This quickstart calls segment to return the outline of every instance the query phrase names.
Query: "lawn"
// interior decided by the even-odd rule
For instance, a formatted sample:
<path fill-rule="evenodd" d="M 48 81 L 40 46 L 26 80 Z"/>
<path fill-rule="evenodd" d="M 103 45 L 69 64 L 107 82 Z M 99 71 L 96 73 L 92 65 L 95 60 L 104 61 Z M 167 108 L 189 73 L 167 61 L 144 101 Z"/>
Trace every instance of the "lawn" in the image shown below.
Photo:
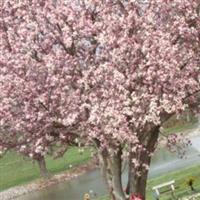
<path fill-rule="evenodd" d="M 172 172 L 162 176 L 152 179 L 151 178 L 148 182 L 147 193 L 147 199 L 152 200 L 153 200 L 151 188 L 156 185 L 173 180 L 175 180 L 175 187 L 177 187 L 175 191 L 175 195 L 178 199 L 179 198 L 183 196 L 191 194 L 190 188 L 187 186 L 187 182 L 190 178 L 194 178 L 194 186 L 197 191 L 200 192 L 200 166 L 198 165 L 199 166 L 195 166 Z M 170 200 L 171 198 L 171 192 L 167 192 L 162 194 L 160 199 L 165 200 Z"/>
<path fill-rule="evenodd" d="M 29 182 L 39 178 L 40 176 L 38 167 L 37 163 L 30 160 L 14 152 L 8 152 L 4 157 L 0 159 L 0 191 L 11 187 Z M 49 157 L 46 158 L 47 167 L 49 171 L 53 174 L 55 174 L 66 170 L 70 168 L 70 165 L 75 166 L 86 163 L 91 158 L 91 154 L 89 150 L 85 150 L 83 154 L 81 156 L 79 152 L 78 153 L 78 148 L 72 148 L 67 151 L 67 152 L 63 157 L 55 160 L 53 158 Z"/>
<path fill-rule="evenodd" d="M 180 120 L 173 124 L 170 124 L 169 128 L 167 125 L 164 129 L 164 134 L 167 135 L 171 134 L 172 133 L 177 133 L 191 129 L 195 128 L 198 124 L 198 119 L 196 117 L 192 116 L 191 119 L 191 121 L 187 122 L 183 120 Z"/>
<path fill-rule="evenodd" d="M 191 195 L 192 193 L 187 185 L 187 182 L 190 177 L 194 178 L 194 187 L 196 191 L 196 192 L 200 192 L 200 166 L 198 165 L 199 166 L 195 166 L 176 171 L 160 176 L 159 177 L 148 180 L 147 193 L 147 200 L 154 200 L 152 194 L 152 187 L 169 181 L 174 180 L 175 180 L 175 187 L 176 187 L 175 191 L 175 195 L 176 199 L 180 198 L 181 197 Z M 170 200 L 174 199 L 171 197 L 171 193 L 170 191 L 162 194 L 161 193 L 160 200 Z M 100 198 L 97 199 L 100 200 L 109 200 L 108 196 L 104 196 Z M 165 187 L 164 191 L 166 189 Z"/>

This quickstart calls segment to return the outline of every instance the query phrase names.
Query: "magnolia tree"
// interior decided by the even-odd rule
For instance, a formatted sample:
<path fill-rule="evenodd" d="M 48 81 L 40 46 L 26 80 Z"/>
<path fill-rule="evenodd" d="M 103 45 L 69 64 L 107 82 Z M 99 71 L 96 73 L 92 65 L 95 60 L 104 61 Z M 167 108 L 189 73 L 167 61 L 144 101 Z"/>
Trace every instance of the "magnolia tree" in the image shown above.
<path fill-rule="evenodd" d="M 67 1 L 47 0 L 18 1 L 3 1 L 2 7 L 1 30 L 0 34 L 3 39 L 1 43 L 0 80 L 0 117 L 3 136 L 0 140 L 1 148 L 11 148 L 17 145 L 25 145 L 31 147 L 32 151 L 44 155 L 48 150 L 51 140 L 65 144 L 79 137 L 84 139 L 88 144 L 92 144 L 97 148 L 103 173 L 112 199 L 117 200 L 125 200 L 130 196 L 145 199 L 145 191 L 150 161 L 157 144 L 159 133 L 163 123 L 173 115 L 179 115 L 188 108 L 198 111 L 198 96 L 200 89 L 200 50 L 200 31 L 199 0 L 190 1 L 186 0 L 150 0 L 145 3 L 134 0 L 81 0 Z M 122 171 L 123 159 L 128 161 L 128 180 L 127 185 L 122 185 Z M 174 138 L 170 138 L 171 143 L 176 144 Z"/>
<path fill-rule="evenodd" d="M 46 174 L 45 169 L 44 155 L 49 152 L 49 148 L 56 143 L 66 145 L 74 142 L 76 135 L 73 131 L 76 124 L 80 117 L 80 94 L 81 92 L 78 81 L 80 76 L 79 61 L 74 55 L 74 44 L 70 44 L 69 38 L 65 32 L 71 35 L 71 29 L 70 25 L 64 24 L 65 17 L 62 23 L 64 27 L 56 23 L 62 19 L 56 19 L 57 16 L 62 17 L 62 13 L 70 12 L 70 7 L 64 7 L 61 13 L 57 12 L 48 16 L 48 9 L 54 9 L 54 3 L 49 1 L 45 14 L 42 2 L 36 1 L 29 4 L 28 1 L 4 1 L 1 8 L 2 15 L 0 32 L 1 38 L 0 85 L 1 94 L 0 97 L 0 116 L 1 126 L 0 142 L 1 150 L 13 149 L 18 152 L 31 158 L 38 161 L 42 174 Z"/>
<path fill-rule="evenodd" d="M 85 82 L 88 82 L 88 87 L 91 91 L 89 97 L 91 104 L 91 111 L 87 126 L 88 133 L 96 142 L 97 147 L 101 150 L 101 158 L 111 195 L 113 199 L 125 199 L 126 194 L 139 193 L 144 199 L 146 184 L 151 157 L 155 149 L 159 134 L 160 128 L 165 121 L 169 119 L 172 115 L 178 115 L 187 108 L 189 107 L 198 109 L 198 93 L 200 88 L 199 43 L 200 26 L 199 21 L 199 1 L 175 1 L 151 1 L 147 4 L 142 6 L 138 5 L 136 1 L 118 1 L 111 3 L 96 6 L 96 20 L 94 23 L 97 29 L 96 38 L 99 44 L 96 59 L 97 64 L 91 67 L 86 74 Z M 129 166 L 128 183 L 126 189 L 125 193 L 121 181 L 122 161 L 123 156 L 127 156 L 129 161 Z M 175 145 L 175 137 L 169 139 L 171 144 Z"/>

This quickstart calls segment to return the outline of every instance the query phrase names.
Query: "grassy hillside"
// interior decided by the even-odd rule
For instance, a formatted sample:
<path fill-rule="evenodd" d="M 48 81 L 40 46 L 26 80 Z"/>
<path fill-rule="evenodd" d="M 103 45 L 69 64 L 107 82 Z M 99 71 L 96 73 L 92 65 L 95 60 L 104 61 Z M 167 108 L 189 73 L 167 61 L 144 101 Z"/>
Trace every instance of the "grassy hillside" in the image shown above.
<path fill-rule="evenodd" d="M 37 163 L 32 161 L 29 159 L 22 157 L 24 156 L 19 155 L 14 152 L 8 152 L 4 157 L 0 159 L 0 191 L 10 187 L 18 185 L 23 184 L 36 179 L 40 177 L 39 171 Z M 55 160 L 53 158 L 49 157 L 46 158 L 47 167 L 49 171 L 53 174 L 60 172 L 61 172 L 70 168 L 70 165 L 75 166 L 79 165 L 84 163 L 90 159 L 90 151 L 86 150 L 81 156 L 77 148 L 72 148 L 67 151 L 67 152 L 63 157 Z"/>
<path fill-rule="evenodd" d="M 194 128 L 198 125 L 198 119 L 196 117 L 192 116 L 190 117 L 190 121 L 188 121 L 185 119 L 181 119 L 177 120 L 173 117 L 169 120 L 163 125 L 164 129 L 164 133 L 167 135 L 171 133 L 175 133 L 184 131 Z"/>

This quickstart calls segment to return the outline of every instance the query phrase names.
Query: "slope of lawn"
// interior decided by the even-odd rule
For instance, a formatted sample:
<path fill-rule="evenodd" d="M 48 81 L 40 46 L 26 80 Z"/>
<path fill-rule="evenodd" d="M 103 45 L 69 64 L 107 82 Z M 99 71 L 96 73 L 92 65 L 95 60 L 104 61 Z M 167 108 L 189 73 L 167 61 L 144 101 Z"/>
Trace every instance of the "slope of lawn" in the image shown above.
<path fill-rule="evenodd" d="M 14 152 L 8 152 L 4 157 L 0 158 L 0 191 L 1 191 L 10 187 L 18 185 L 23 184 L 36 179 L 40 177 L 37 163 L 30 160 Z M 77 148 L 70 148 L 62 158 L 59 158 L 55 160 L 53 158 L 49 157 L 46 158 L 47 167 L 49 171 L 53 174 L 63 171 L 64 171 L 70 168 L 70 165 L 75 166 L 86 163 L 91 158 L 91 154 L 89 150 L 85 150 L 83 154 L 82 155 L 79 153 Z"/>
<path fill-rule="evenodd" d="M 196 191 L 196 192 L 200 192 L 200 166 L 198 165 L 199 166 L 195 166 L 176 171 L 160 176 L 159 177 L 148 180 L 147 193 L 147 200 L 154 200 L 152 193 L 152 187 L 169 181 L 175 180 L 175 192 L 174 194 L 176 199 L 193 194 L 187 184 L 187 183 L 190 178 L 194 179 L 194 187 Z M 165 192 L 160 195 L 160 200 L 171 200 L 173 199 L 170 191 L 166 192 Z M 97 199 L 99 200 L 109 200 L 108 196 L 103 196 L 99 198 Z M 166 191 L 167 189 L 168 188 L 164 188 L 160 191 Z"/>
<path fill-rule="evenodd" d="M 175 171 L 159 177 L 157 178 L 151 179 L 148 181 L 147 194 L 147 199 L 153 199 L 152 197 L 152 193 L 151 189 L 153 186 L 161 184 L 168 181 L 175 180 L 175 188 L 176 186 L 175 192 L 175 196 L 178 198 L 182 197 L 186 195 L 192 194 L 192 193 L 187 183 L 191 178 L 194 179 L 194 187 L 196 190 L 196 192 L 200 192 L 200 167 L 199 165 L 197 166 L 191 167 L 183 169 L 184 170 Z M 168 192 L 161 194 L 160 199 L 164 200 L 168 200 L 172 199 L 171 194 L 171 192 Z M 163 187 L 164 191 L 166 188 L 164 189 Z"/>
<path fill-rule="evenodd" d="M 166 123 L 166 128 L 164 125 L 164 134 L 167 135 L 171 134 L 172 133 L 178 133 L 183 131 L 187 131 L 187 130 L 195 128 L 198 124 L 198 119 L 196 117 L 192 116 L 191 117 L 190 121 L 180 120 L 175 121 L 177 120 L 172 121 L 175 122 L 168 125 Z"/>

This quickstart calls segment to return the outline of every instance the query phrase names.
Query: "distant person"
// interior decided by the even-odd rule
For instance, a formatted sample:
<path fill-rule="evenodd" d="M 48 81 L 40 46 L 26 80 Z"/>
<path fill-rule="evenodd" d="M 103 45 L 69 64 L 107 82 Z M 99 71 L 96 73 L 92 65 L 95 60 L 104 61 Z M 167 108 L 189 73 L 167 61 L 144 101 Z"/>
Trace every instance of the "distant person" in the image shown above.
<path fill-rule="evenodd" d="M 84 200 L 90 200 L 90 196 L 87 192 L 85 195 L 84 193 Z"/>

